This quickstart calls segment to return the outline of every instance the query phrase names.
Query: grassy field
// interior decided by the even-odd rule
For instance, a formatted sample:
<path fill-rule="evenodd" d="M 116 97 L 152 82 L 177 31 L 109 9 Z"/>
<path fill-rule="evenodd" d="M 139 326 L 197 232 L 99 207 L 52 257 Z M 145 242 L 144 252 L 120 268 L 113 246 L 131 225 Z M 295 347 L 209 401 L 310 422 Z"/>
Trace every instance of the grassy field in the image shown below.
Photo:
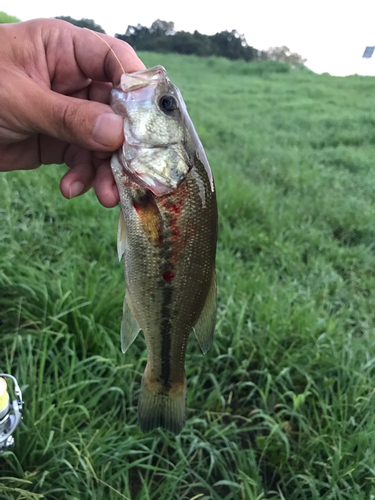
<path fill-rule="evenodd" d="M 193 500 L 366 500 L 375 499 L 375 253 L 375 79 L 360 77 L 335 78 L 270 63 L 256 64 L 143 53 L 146 65 L 163 64 L 182 92 L 208 156 L 216 180 L 219 209 L 219 236 L 217 262 L 219 294 L 218 317 L 213 348 L 204 356 L 191 335 L 186 362 L 189 391 L 187 425 L 178 438 L 160 430 L 143 436 L 136 423 L 136 406 L 147 352 L 142 334 L 124 356 L 120 349 L 120 326 L 124 287 L 123 271 L 116 254 L 117 209 L 107 210 L 100 206 L 92 193 L 68 202 L 59 193 L 58 184 L 65 167 L 46 166 L 36 171 L 0 175 L 0 370 L 14 374 L 22 386 L 25 400 L 24 420 L 16 435 L 16 447 L 0 458 L 0 500 L 116 500 L 120 499 Z"/>

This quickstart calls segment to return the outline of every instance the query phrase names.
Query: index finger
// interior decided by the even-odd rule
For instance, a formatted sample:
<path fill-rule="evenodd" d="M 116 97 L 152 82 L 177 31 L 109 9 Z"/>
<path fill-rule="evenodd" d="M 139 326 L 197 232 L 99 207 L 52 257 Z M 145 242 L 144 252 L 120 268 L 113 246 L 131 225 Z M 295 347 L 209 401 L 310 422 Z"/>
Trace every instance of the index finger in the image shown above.
<path fill-rule="evenodd" d="M 78 68 L 83 76 L 92 80 L 110 82 L 114 85 L 118 85 L 123 72 L 129 73 L 144 69 L 144 65 L 130 45 L 123 41 L 107 35 L 97 33 L 87 29 L 80 28 L 61 20 L 50 19 L 44 26 L 44 39 L 46 54 L 51 53 L 48 49 L 51 44 L 54 49 L 53 54 L 56 70 L 55 77 L 66 73 L 74 74 L 73 64 Z"/>
<path fill-rule="evenodd" d="M 145 69 L 143 62 L 139 59 L 134 50 L 130 45 L 123 41 L 107 35 L 99 34 L 85 28 L 81 31 L 76 33 L 74 39 L 75 53 L 78 64 L 85 75 L 93 80 L 108 81 L 117 86 L 120 82 L 121 76 L 124 72 L 129 73 Z"/>

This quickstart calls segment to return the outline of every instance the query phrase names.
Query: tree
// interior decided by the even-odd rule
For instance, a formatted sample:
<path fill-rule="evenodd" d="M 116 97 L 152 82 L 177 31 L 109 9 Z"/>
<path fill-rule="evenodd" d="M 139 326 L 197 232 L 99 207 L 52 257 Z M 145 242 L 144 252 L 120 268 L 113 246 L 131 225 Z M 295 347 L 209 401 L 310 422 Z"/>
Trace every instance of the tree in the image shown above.
<path fill-rule="evenodd" d="M 172 35 L 175 33 L 174 28 L 174 22 L 169 22 L 158 19 L 158 20 L 154 21 L 151 26 L 150 31 L 154 36 L 168 35 Z"/>
<path fill-rule="evenodd" d="M 285 62 L 290 64 L 294 68 L 304 64 L 307 60 L 297 53 L 292 53 L 289 48 L 285 46 L 280 47 L 270 47 L 266 52 L 266 58 L 274 61 Z"/>
<path fill-rule="evenodd" d="M 209 37 L 202 35 L 196 31 L 192 34 L 189 32 L 182 31 L 178 31 L 172 36 L 167 40 L 166 39 L 163 46 L 165 52 L 175 52 L 181 54 L 190 55 L 195 54 L 200 56 L 204 56 L 208 55 L 212 52 Z"/>
<path fill-rule="evenodd" d="M 153 51 L 154 49 L 152 44 L 152 40 L 156 38 L 151 34 L 150 29 L 140 24 L 136 26 L 129 25 L 124 35 L 116 34 L 115 37 L 128 43 L 132 46 L 134 50 L 148 50 Z"/>
<path fill-rule="evenodd" d="M 105 32 L 101 26 L 95 23 L 92 19 L 88 19 L 84 18 L 80 20 L 77 20 L 68 16 L 59 16 L 55 18 L 58 19 L 66 21 L 74 25 L 82 28 L 86 28 L 96 32 L 105 34 Z"/>
<path fill-rule="evenodd" d="M 19 20 L 17 17 L 9 15 L 4 12 L 0 11 L 0 24 L 20 22 L 20 18 Z"/>
<path fill-rule="evenodd" d="M 213 44 L 215 47 L 215 55 L 226 57 L 229 59 L 243 59 L 249 61 L 260 59 L 260 51 L 248 45 L 244 35 L 240 34 L 235 30 L 230 31 L 224 31 L 211 36 Z"/>

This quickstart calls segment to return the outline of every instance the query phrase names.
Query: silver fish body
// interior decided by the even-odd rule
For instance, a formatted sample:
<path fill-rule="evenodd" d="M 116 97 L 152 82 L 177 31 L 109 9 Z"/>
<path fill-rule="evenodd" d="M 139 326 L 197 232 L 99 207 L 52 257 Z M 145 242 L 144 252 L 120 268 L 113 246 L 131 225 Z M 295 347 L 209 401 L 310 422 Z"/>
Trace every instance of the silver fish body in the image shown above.
<path fill-rule="evenodd" d="M 144 333 L 147 347 L 147 365 L 143 376 L 141 396 L 138 406 L 138 421 L 143 432 L 148 432 L 160 426 L 178 435 L 186 423 L 186 380 L 184 364 L 188 336 L 193 329 L 203 353 L 211 347 L 216 317 L 216 293 L 215 260 L 217 233 L 217 211 L 215 187 L 207 159 L 178 89 L 169 80 L 163 67 L 158 66 L 154 68 L 123 76 L 120 87 L 112 91 L 111 104 L 113 109 L 124 117 L 125 144 L 112 158 L 111 166 L 120 193 L 121 209 L 118 236 L 119 258 L 124 254 L 126 288 L 121 333 L 123 352 L 127 350 L 141 329 Z"/>

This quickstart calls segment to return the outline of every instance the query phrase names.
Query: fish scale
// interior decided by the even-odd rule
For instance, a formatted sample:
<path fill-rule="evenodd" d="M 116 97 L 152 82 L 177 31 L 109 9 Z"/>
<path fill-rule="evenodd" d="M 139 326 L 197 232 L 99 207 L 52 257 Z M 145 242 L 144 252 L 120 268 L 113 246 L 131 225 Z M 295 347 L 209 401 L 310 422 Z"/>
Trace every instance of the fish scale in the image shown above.
<path fill-rule="evenodd" d="M 211 347 L 216 316 L 216 293 L 215 260 L 217 233 L 217 215 L 216 194 L 210 168 L 202 146 L 187 112 L 179 90 L 169 80 L 164 69 L 160 66 L 129 75 L 123 75 L 120 87 L 113 92 L 111 102 L 113 109 L 124 117 L 125 144 L 112 158 L 111 166 L 120 193 L 121 209 L 118 236 L 119 257 L 124 254 L 126 290 L 121 331 L 123 352 L 128 349 L 141 329 L 144 333 L 147 349 L 147 360 L 138 407 L 138 421 L 143 432 L 149 432 L 159 426 L 178 435 L 186 423 L 186 391 L 185 356 L 189 334 L 193 329 L 203 353 Z M 162 96 L 167 96 L 174 109 L 161 109 Z M 156 160 L 150 152 L 158 150 Z M 156 122 L 160 130 L 155 130 Z"/>

